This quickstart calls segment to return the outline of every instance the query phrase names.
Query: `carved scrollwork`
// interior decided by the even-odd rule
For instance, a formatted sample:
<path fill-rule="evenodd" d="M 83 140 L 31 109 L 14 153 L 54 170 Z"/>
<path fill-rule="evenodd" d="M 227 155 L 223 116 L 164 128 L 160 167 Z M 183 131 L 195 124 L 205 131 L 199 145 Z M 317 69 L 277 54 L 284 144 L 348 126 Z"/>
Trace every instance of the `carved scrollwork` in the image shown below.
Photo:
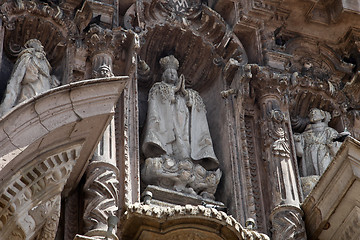
<path fill-rule="evenodd" d="M 4 50 L 10 58 L 15 58 L 21 50 L 18 46 L 23 46 L 26 41 L 33 38 L 39 39 L 43 44 L 49 60 L 52 65 L 56 64 L 61 60 L 65 53 L 65 46 L 67 43 L 67 38 L 77 34 L 77 29 L 74 23 L 65 16 L 59 6 L 52 4 L 51 5 L 38 1 L 6 1 L 1 7 L 0 11 L 3 17 L 6 28 L 4 42 Z"/>

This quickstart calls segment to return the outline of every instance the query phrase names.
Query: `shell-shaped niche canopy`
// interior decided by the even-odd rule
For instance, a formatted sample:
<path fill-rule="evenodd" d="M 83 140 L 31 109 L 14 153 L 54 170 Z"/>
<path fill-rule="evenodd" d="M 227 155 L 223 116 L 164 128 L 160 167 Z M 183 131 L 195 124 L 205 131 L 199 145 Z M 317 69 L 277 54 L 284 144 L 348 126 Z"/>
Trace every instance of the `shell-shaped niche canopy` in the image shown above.
<path fill-rule="evenodd" d="M 6 56 L 14 63 L 18 55 L 23 49 L 26 42 L 31 39 L 38 39 L 42 44 L 47 55 L 47 58 L 52 66 L 56 66 L 64 57 L 67 42 L 66 40 L 78 31 L 73 22 L 68 19 L 60 8 L 54 4 L 49 5 L 48 3 L 33 1 L 4 1 L 0 10 L 3 16 L 5 29 L 4 44 L 4 49 Z"/>

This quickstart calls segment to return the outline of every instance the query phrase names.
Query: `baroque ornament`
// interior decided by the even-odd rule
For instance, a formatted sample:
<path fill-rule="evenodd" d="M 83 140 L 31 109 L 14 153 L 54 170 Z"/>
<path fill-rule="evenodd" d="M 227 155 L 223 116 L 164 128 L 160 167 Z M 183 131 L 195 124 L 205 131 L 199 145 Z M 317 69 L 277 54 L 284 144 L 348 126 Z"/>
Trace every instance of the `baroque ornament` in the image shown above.
<path fill-rule="evenodd" d="M 22 172 L 18 172 L 8 181 L 0 191 L 0 239 L 7 239 L 8 236 L 14 236 L 15 239 L 31 239 L 31 237 L 37 236 L 41 239 L 54 239 L 57 230 L 57 226 L 60 215 L 61 192 L 79 156 L 82 145 L 78 143 L 70 148 L 64 150 L 54 155 L 47 156 L 42 156 L 43 161 L 34 161 L 25 169 L 29 170 Z"/>

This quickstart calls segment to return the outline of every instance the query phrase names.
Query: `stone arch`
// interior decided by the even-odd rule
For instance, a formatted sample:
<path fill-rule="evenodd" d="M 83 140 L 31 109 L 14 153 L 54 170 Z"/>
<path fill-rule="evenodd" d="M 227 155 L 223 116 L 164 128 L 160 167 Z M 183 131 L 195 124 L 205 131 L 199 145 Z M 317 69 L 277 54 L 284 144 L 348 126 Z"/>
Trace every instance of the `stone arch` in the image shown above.
<path fill-rule="evenodd" d="M 76 35 L 78 31 L 74 23 L 67 18 L 62 10 L 57 6 L 51 6 L 46 3 L 44 3 L 33 1 L 21 1 L 17 2 L 13 1 L 4 1 L 0 11 L 3 16 L 5 29 L 4 44 L 4 51 L 10 60 L 14 61 L 24 45 L 24 43 L 30 39 L 35 38 L 41 41 L 47 54 L 47 57 L 51 65 L 54 66 L 59 63 L 64 56 L 68 39 L 71 39 L 71 36 Z"/>

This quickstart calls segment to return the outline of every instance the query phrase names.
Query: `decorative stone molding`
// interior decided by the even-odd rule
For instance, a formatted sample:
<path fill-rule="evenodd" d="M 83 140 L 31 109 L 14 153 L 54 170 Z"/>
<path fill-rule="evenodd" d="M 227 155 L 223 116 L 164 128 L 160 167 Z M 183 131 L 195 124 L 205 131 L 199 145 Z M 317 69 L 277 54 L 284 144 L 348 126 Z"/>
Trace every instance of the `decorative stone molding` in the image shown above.
<path fill-rule="evenodd" d="M 119 192 L 119 171 L 117 167 L 110 163 L 98 161 L 93 161 L 87 168 L 87 178 L 84 186 L 85 200 L 84 220 L 85 224 L 86 235 L 91 236 L 106 236 L 106 232 L 108 227 L 107 223 L 109 216 L 118 216 Z"/>
<path fill-rule="evenodd" d="M 75 170 L 70 177 L 69 184 L 64 191 L 69 191 L 80 178 L 85 169 L 83 169 L 92 153 L 100 137 L 111 118 L 114 105 L 117 100 L 127 81 L 128 77 L 113 77 L 100 79 L 83 81 L 74 83 L 50 90 L 40 95 L 38 95 L 13 108 L 9 113 L 2 117 L 0 124 L 0 140 L 2 148 L 0 150 L 1 161 L 0 168 L 0 179 L 6 179 L 12 171 L 16 171 L 28 162 L 30 154 L 43 151 L 68 142 L 85 139 L 84 146 L 85 150 L 76 163 Z"/>
<path fill-rule="evenodd" d="M 293 206 L 280 206 L 279 208 L 275 208 L 271 213 L 270 217 L 272 224 L 272 238 L 275 239 L 303 240 L 307 240 L 306 235 L 305 225 L 303 219 L 302 220 L 303 213 L 301 209 Z"/>
<path fill-rule="evenodd" d="M 86 34 L 84 43 L 85 41 L 90 57 L 93 58 L 99 54 L 105 54 L 111 57 L 113 62 L 115 57 L 116 59 L 123 58 L 124 50 L 125 49 L 121 49 L 126 46 L 132 38 L 129 36 L 134 34 L 133 33 L 119 29 L 114 29 L 112 30 L 103 28 L 97 25 L 92 25 L 89 30 Z M 112 64 L 112 62 L 108 62 L 108 64 Z"/>
<path fill-rule="evenodd" d="M 44 45 L 45 51 L 48 53 L 47 56 L 50 62 L 54 67 L 63 57 L 65 53 L 65 45 L 67 44 L 68 38 L 75 35 L 78 31 L 74 23 L 67 18 L 59 6 L 38 1 L 20 0 L 18 1 L 6 1 L 1 7 L 1 14 L 3 17 L 6 28 L 5 34 L 4 49 L 8 56 L 12 57 L 16 57 L 21 50 L 21 48 L 27 40 L 34 38 L 39 39 Z M 48 34 L 43 34 L 45 32 Z"/>
<path fill-rule="evenodd" d="M 60 203 L 61 199 L 60 195 L 69 176 L 72 171 L 76 161 L 79 157 L 83 144 L 70 144 L 70 147 L 66 147 L 62 149 L 55 149 L 56 153 L 39 155 L 17 172 L 7 182 L 2 184 L 2 188 L 0 191 L 0 238 L 6 239 L 9 236 L 18 236 L 22 239 L 30 239 L 36 235 L 41 239 L 54 239 L 60 214 Z"/>
<path fill-rule="evenodd" d="M 181 235 L 181 239 L 186 236 L 186 239 L 202 239 L 205 235 L 205 239 L 222 240 L 220 239 L 268 240 L 269 237 L 261 233 L 243 228 L 234 218 L 221 211 L 215 209 L 202 206 L 194 206 L 190 205 L 170 207 L 161 207 L 136 203 L 127 207 L 123 217 L 123 225 L 121 226 L 124 239 L 151 239 L 151 236 L 161 239 L 178 239 Z M 202 229 L 201 234 L 199 234 L 197 229 Z M 147 231 L 152 231 L 154 235 Z M 175 229 L 171 226 L 177 226 Z M 140 221 L 142 218 L 142 224 Z"/>

